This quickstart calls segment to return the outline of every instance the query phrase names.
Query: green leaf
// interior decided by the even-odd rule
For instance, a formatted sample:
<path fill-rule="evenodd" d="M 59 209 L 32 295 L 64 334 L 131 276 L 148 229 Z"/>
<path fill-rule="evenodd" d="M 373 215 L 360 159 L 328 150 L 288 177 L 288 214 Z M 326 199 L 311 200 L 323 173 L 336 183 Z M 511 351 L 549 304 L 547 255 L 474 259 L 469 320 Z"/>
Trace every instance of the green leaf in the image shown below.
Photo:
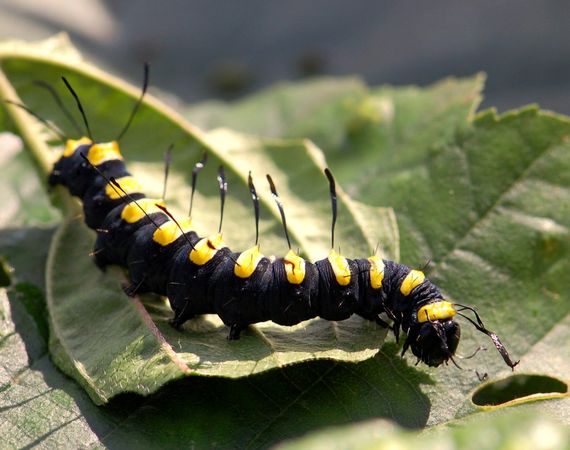
<path fill-rule="evenodd" d="M 328 154 L 337 155 L 350 161 L 348 172 L 354 176 L 375 168 L 379 152 L 386 153 L 382 162 L 392 165 L 400 160 L 413 161 L 417 152 L 449 139 L 462 127 L 480 104 L 484 77 L 482 73 L 466 79 L 447 78 L 425 89 L 413 86 L 405 87 L 395 87 L 387 86 L 371 89 L 357 78 L 320 78 L 293 83 L 281 83 L 236 103 L 207 102 L 185 109 L 185 116 L 189 121 L 207 129 L 227 127 L 244 132 L 275 138 L 309 138 Z M 333 168 L 341 175 L 345 168 L 341 165 Z"/>
<path fill-rule="evenodd" d="M 32 318 L 27 313 L 21 301 L 26 297 L 12 289 L 10 293 L 10 303 L 5 289 L 0 289 L 0 334 L 2 370 L 0 370 L 0 446 L 4 448 L 19 448 L 42 444 L 53 447 L 75 446 L 94 441 L 95 436 L 82 416 L 82 411 L 69 396 L 70 391 L 77 393 L 81 390 L 70 380 L 61 375 L 49 360 L 46 343 L 42 338 Z M 84 402 L 85 409 L 96 409 L 88 402 Z"/>
<path fill-rule="evenodd" d="M 184 116 L 191 122 L 204 129 L 229 128 L 243 132 L 271 138 L 310 138 L 320 145 L 343 140 L 346 132 L 343 124 L 350 121 L 355 115 L 355 105 L 367 101 L 369 90 L 362 80 L 356 77 L 339 78 L 323 77 L 301 82 L 283 82 L 261 92 L 250 96 L 241 101 L 230 104 L 219 101 L 209 101 L 189 107 L 184 112 Z"/>
<path fill-rule="evenodd" d="M 373 357 L 386 332 L 376 325 L 357 317 L 340 323 L 315 320 L 292 327 L 262 324 L 249 330 L 237 345 L 226 340 L 227 330 L 217 317 L 191 322 L 183 334 L 174 331 L 166 322 L 172 314 L 162 300 L 145 300 L 151 316 L 138 300 L 130 301 L 120 289 L 121 276 L 108 276 L 97 270 L 88 256 L 95 233 L 84 228 L 72 210 L 71 217 L 55 236 L 48 265 L 47 295 L 51 327 L 50 351 L 59 367 L 80 382 L 97 403 L 106 403 L 111 396 L 124 392 L 152 393 L 168 381 L 187 375 L 240 377 L 312 359 L 331 359 L 357 361 Z M 187 205 L 188 191 L 184 186 L 193 163 L 205 148 L 211 156 L 197 198 L 197 230 L 205 234 L 216 228 L 218 219 L 218 196 L 214 179 L 215 168 L 221 163 L 225 165 L 231 192 L 226 209 L 232 213 L 223 226 L 228 244 L 237 249 L 250 247 L 254 241 L 253 220 L 246 180 L 249 169 L 259 178 L 270 172 L 276 181 L 288 212 L 290 235 L 303 253 L 314 260 L 327 254 L 330 243 L 330 218 L 327 183 L 323 173 L 325 162 L 320 150 L 308 141 L 266 141 L 224 130 L 206 135 L 188 125 L 180 123 L 175 115 L 155 101 L 150 101 L 141 108 L 132 131 L 122 144 L 130 167 L 148 186 L 148 192 L 161 192 L 162 150 L 170 140 L 176 142 L 178 152 L 171 172 L 169 202 L 180 211 Z M 32 83 L 32 75 L 41 72 L 44 80 L 54 84 L 61 73 L 65 73 L 85 104 L 94 136 L 121 128 L 134 101 L 112 79 L 83 64 L 77 69 L 64 57 L 52 54 L 49 59 L 37 60 L 24 53 L 3 57 L 3 69 L 12 84 L 30 107 L 44 117 L 58 116 L 56 105 L 40 104 L 41 93 Z M 339 189 L 340 212 L 343 218 L 337 229 L 337 239 L 358 254 L 368 254 L 379 242 L 386 243 L 379 249 L 383 254 L 397 258 L 398 244 L 395 220 L 389 209 L 368 207 L 353 201 Z M 278 213 L 266 188 L 260 198 L 270 209 L 264 212 L 260 227 L 262 247 L 272 253 L 283 252 L 285 246 Z M 20 121 L 25 130 L 33 125 L 32 119 L 23 117 Z M 153 129 L 152 140 L 136 130 Z M 37 147 L 38 136 L 27 141 Z M 109 107 L 116 113 L 109 116 Z"/>
<path fill-rule="evenodd" d="M 302 438 L 276 446 L 275 450 L 342 449 L 366 449 L 421 448 L 425 449 L 458 448 L 471 448 L 497 450 L 547 448 L 553 450 L 562 450 L 570 448 L 570 432 L 567 427 L 552 419 L 540 418 L 516 410 L 511 413 L 477 416 L 460 426 L 446 427 L 427 434 L 419 434 L 403 430 L 384 420 L 377 420 L 351 426 L 339 427 L 312 433 Z"/>
<path fill-rule="evenodd" d="M 47 350 L 47 327 L 45 305 L 42 290 L 37 286 L 43 286 L 43 270 L 52 231 L 36 228 L 22 228 L 14 230 L 2 229 L 0 236 L 0 253 L 6 256 L 13 269 L 11 287 L 0 290 L 0 375 L 0 448 L 13 448 L 43 444 L 47 447 L 77 446 L 96 441 L 96 436 L 83 416 L 88 416 L 98 411 L 76 383 L 62 375 L 51 362 Z M 74 397 L 81 399 L 79 403 L 75 403 Z M 22 252 L 28 256 L 22 258 Z"/>
<path fill-rule="evenodd" d="M 301 97 L 290 96 L 297 112 L 286 118 L 293 123 L 266 134 L 263 119 L 257 132 L 275 137 L 313 137 L 326 151 L 333 172 L 358 199 L 377 205 L 395 205 L 403 235 L 403 261 L 418 266 L 429 256 L 433 259 L 431 275 L 451 297 L 476 307 L 488 327 L 498 332 L 515 357 L 522 359 L 515 376 L 538 375 L 568 386 L 570 321 L 568 310 L 568 169 L 567 118 L 529 109 L 499 117 L 487 112 L 474 120 L 472 111 L 479 98 L 480 78 L 444 81 L 429 88 L 384 88 L 355 93 L 355 103 L 344 101 L 342 93 L 321 96 L 317 80 Z M 489 435 L 488 427 L 498 430 L 493 436 L 512 436 L 511 430 L 556 429 L 549 416 L 570 424 L 569 394 L 545 391 L 513 402 L 518 408 L 474 406 L 470 397 L 488 384 L 517 382 L 493 348 L 459 364 L 466 369 L 414 367 L 414 359 L 399 356 L 399 347 L 389 340 L 373 358 L 357 363 L 315 361 L 235 379 L 216 377 L 191 377 L 168 383 L 151 396 L 119 395 L 103 408 L 95 408 L 75 386 L 46 363 L 32 367 L 33 382 L 4 384 L 0 422 L 6 447 L 37 443 L 54 446 L 65 438 L 84 446 L 162 448 L 187 446 L 263 448 L 319 428 L 379 418 L 389 419 L 406 428 L 428 428 L 428 432 L 405 435 L 401 440 L 413 446 L 457 442 L 464 446 Z M 262 163 L 221 148 L 228 137 L 231 143 L 254 142 L 254 152 L 294 147 L 307 158 L 312 154 L 303 143 L 268 141 L 222 130 L 189 138 L 186 125 L 179 141 L 192 143 L 193 153 L 178 153 L 175 165 L 188 168 L 206 146 L 232 167 L 233 183 L 244 187 L 239 168 Z M 84 63 L 77 63 L 76 71 L 62 71 L 77 81 L 81 95 L 91 92 L 88 110 L 104 102 L 95 120 L 111 138 L 123 123 L 137 90 L 124 94 L 122 84 L 81 73 Z M 134 161 L 138 174 L 151 182 L 153 192 L 160 193 L 160 149 L 169 145 L 145 131 L 151 129 L 165 134 L 166 127 L 155 110 L 157 105 L 152 100 L 128 136 L 140 148 L 129 153 L 126 159 Z M 204 182 L 213 175 L 200 179 L 203 229 L 215 227 L 217 211 L 215 184 Z M 229 227 L 242 224 L 253 230 L 247 191 L 231 208 Z M 59 123 L 64 123 L 61 114 L 23 82 L 17 92 Z M 491 346 L 486 337 L 463 322 L 461 353 L 468 354 L 479 345 Z M 34 77 L 26 70 L 42 70 L 55 81 L 58 73 L 47 63 L 17 65 L 13 60 L 9 65 L 17 79 Z M 263 238 L 280 249 L 284 246 L 274 211 L 263 218 L 268 229 Z M 157 299 L 143 298 L 160 331 L 166 309 Z M 287 88 L 274 99 L 268 90 L 266 112 L 287 105 Z M 291 202 L 301 201 L 283 174 L 275 180 Z M 63 274 L 88 253 L 88 244 L 81 255 L 66 258 L 60 250 Z M 175 174 L 170 190 L 178 192 L 187 181 L 187 175 Z M 42 411 L 40 424 L 27 433 L 21 431 L 34 417 L 35 410 Z M 250 107 L 243 131 L 257 123 L 254 105 Z M 81 277 L 54 277 L 62 290 L 65 283 L 81 283 Z M 384 421 L 370 425 L 372 438 L 387 428 Z M 349 430 L 326 431 L 342 443 Z M 123 301 L 119 307 L 143 312 L 136 302 Z M 282 167 L 276 173 L 291 175 L 297 171 L 270 161 L 273 167 Z M 360 248 L 347 236 L 342 238 L 343 248 Z M 94 285 L 97 280 L 88 276 L 79 293 Z M 52 400 L 50 394 L 62 397 L 41 409 L 43 398 Z M 231 236 L 227 235 L 250 245 L 254 236 Z M 122 318 L 113 314 L 104 326 L 112 326 Z M 475 372 L 488 374 L 488 382 L 481 384 Z M 68 237 L 56 245 L 72 245 L 75 234 Z M 357 222 L 354 215 L 342 211 L 342 218 Z M 81 221 L 64 224 L 73 232 Z M 172 196 L 183 211 L 187 202 Z M 511 418 L 509 410 L 522 411 L 522 416 Z M 24 303 L 12 296 L 11 308 Z M 29 332 L 20 327 L 15 333 L 25 337 Z M 63 403 L 73 417 L 57 408 Z M 117 288 L 113 276 L 104 278 Z M 93 318 L 92 309 L 81 318 Z M 353 235 L 362 244 L 366 237 Z M 229 105 L 224 117 L 233 115 Z M 21 352 L 35 353 L 20 345 Z M 76 368 L 68 360 L 61 365 Z M 140 320 L 127 323 L 139 327 Z M 302 230 L 295 235 L 302 242 Z"/>
<path fill-rule="evenodd" d="M 399 161 L 389 173 L 380 174 L 373 168 L 369 177 L 344 177 L 344 182 L 364 200 L 378 205 L 389 198 L 396 211 L 401 231 L 404 260 L 431 258 L 433 262 L 429 276 L 455 301 L 476 307 L 488 327 L 498 332 L 514 355 L 522 360 L 517 370 L 521 372 L 547 374 L 567 381 L 570 366 L 556 356 L 557 364 L 545 363 L 543 359 L 564 353 L 559 343 L 569 341 L 566 324 L 570 316 L 570 279 L 565 275 L 570 269 L 570 213 L 570 183 L 570 121 L 564 117 L 542 112 L 530 107 L 498 117 L 492 112 L 481 113 L 474 121 L 446 142 L 416 152 L 419 165 Z M 457 414 L 463 415 L 474 409 L 468 406 L 454 410 L 448 398 L 435 396 L 432 413 L 434 423 L 445 421 Z M 481 336 L 465 325 L 460 351 L 467 353 L 482 341 Z M 500 369 L 501 362 L 492 350 L 477 359 L 477 365 L 494 372 Z M 439 383 L 458 388 L 469 378 L 462 373 L 450 381 L 440 371 L 433 375 Z M 338 159 L 335 164 L 342 164 L 348 174 L 352 160 Z M 542 355 L 536 355 L 533 348 L 547 344 Z M 380 158 L 374 168 L 386 167 Z"/>
<path fill-rule="evenodd" d="M 22 151 L 22 142 L 12 131 L 12 124 L 2 108 L 0 108 L 0 157 L 0 170 L 3 175 L 0 181 L 0 190 L 3 194 L 3 202 L 0 214 L 0 227 L 4 228 L 15 227 L 23 225 L 32 225 L 40 223 L 54 223 L 60 216 L 50 205 L 43 185 L 44 181 L 35 177 L 33 172 L 28 170 L 30 176 L 25 178 L 21 175 L 33 164 L 29 154 Z"/>
<path fill-rule="evenodd" d="M 377 352 L 385 334 L 376 324 L 357 318 L 337 323 L 320 320 L 314 320 L 292 327 L 281 327 L 271 323 L 260 324 L 245 332 L 238 344 L 227 340 L 227 329 L 216 316 L 192 321 L 181 333 L 173 330 L 166 321 L 173 315 L 163 301 L 153 298 L 145 299 L 147 311 L 137 299 L 129 300 L 122 292 L 116 278 L 101 273 L 87 256 L 93 242 L 93 234 L 77 220 L 70 220 L 59 230 L 54 240 L 48 265 L 48 305 L 51 313 L 52 335 L 50 347 L 55 361 L 64 371 L 80 381 L 99 404 L 118 393 L 131 391 L 147 394 L 154 391 L 169 380 L 186 375 L 212 375 L 230 377 L 240 377 L 303 361 L 322 358 L 353 361 L 369 358 Z M 292 197 L 287 203 L 291 217 L 310 214 L 304 209 L 311 205 L 298 206 Z M 303 245 L 303 235 L 296 225 L 291 228 L 302 248 L 309 249 L 309 245 Z M 327 230 L 304 220 L 305 232 Z M 353 217 L 358 218 L 362 208 L 345 199 L 355 211 Z M 314 199 L 313 219 L 318 219 L 318 200 Z M 283 149 L 289 158 L 295 149 L 288 146 Z M 352 231 L 366 229 L 356 221 Z M 243 226 L 249 225 L 250 218 L 244 218 Z M 370 209 L 363 219 L 371 220 Z"/>
<path fill-rule="evenodd" d="M 0 339 L 2 343 L 0 381 L 0 447 L 19 447 L 30 445 L 78 447 L 112 446 L 147 448 L 176 448 L 191 445 L 201 448 L 266 447 L 284 438 L 294 436 L 323 425 L 379 416 L 396 416 L 408 427 L 420 427 L 427 418 L 429 403 L 417 386 L 429 381 L 421 372 L 406 365 L 405 361 L 395 356 L 396 346 L 392 344 L 384 346 L 376 357 L 358 364 L 317 361 L 236 380 L 197 377 L 166 385 L 154 395 L 147 397 L 123 395 L 114 399 L 105 407 L 96 407 L 76 384 L 56 370 L 47 353 L 47 344 L 32 313 L 24 305 L 28 302 L 29 290 L 9 289 L 7 298 L 3 290 L 0 296 Z M 0 252 L 7 254 L 14 267 L 14 278 L 26 283 L 35 278 L 37 259 L 44 263 L 48 241 L 44 230 L 31 229 L 17 232 L 22 238 L 16 243 L 21 252 L 32 254 L 34 248 L 39 257 L 15 260 L 12 250 L 0 246 Z M 350 404 L 340 409 L 336 403 L 345 399 Z M 397 402 L 387 398 L 388 392 L 401 401 Z M 407 410 L 409 404 L 416 404 L 413 413 Z M 2 244 L 13 242 L 7 235 Z"/>
<path fill-rule="evenodd" d="M 355 104 L 353 119 L 348 121 L 340 114 L 326 126 L 319 124 L 305 132 L 322 145 L 330 165 L 350 194 L 369 204 L 393 206 L 396 212 L 400 231 L 403 262 L 416 267 L 430 259 L 429 275 L 451 299 L 477 308 L 488 327 L 499 334 L 515 358 L 522 361 L 516 372 L 550 376 L 567 384 L 569 369 L 566 352 L 560 349 L 560 343 L 570 341 L 567 326 L 570 310 L 568 272 L 570 268 L 570 123 L 568 118 L 531 107 L 499 116 L 490 110 L 474 117 L 473 110 L 479 104 L 482 76 L 461 80 L 450 79 L 437 83 L 429 89 L 384 87 L 372 90 L 367 98 Z M 438 382 L 424 389 L 432 403 L 429 424 L 442 423 L 454 417 L 472 414 L 476 409 L 468 399 L 477 383 L 471 371 L 449 372 L 439 369 L 425 369 Z M 459 363 L 500 378 L 507 377 L 508 370 L 485 337 L 463 322 L 460 352 L 467 355 L 482 344 L 489 348 L 485 354 L 479 353 L 473 360 Z M 242 105 L 228 105 L 224 117 L 240 114 Z M 339 120 L 345 130 L 344 138 L 327 141 L 325 135 L 338 136 Z"/>

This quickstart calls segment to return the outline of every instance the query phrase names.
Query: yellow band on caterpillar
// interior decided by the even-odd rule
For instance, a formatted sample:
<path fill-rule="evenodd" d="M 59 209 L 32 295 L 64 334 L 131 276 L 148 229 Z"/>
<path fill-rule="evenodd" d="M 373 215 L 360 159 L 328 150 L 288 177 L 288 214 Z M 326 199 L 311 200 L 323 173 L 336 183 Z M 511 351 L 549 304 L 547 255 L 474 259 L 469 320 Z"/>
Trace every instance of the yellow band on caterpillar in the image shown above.
<path fill-rule="evenodd" d="M 159 228 L 154 231 L 153 236 L 153 241 L 157 243 L 162 246 L 167 246 L 177 240 L 182 234 L 181 227 L 185 234 L 186 233 L 192 230 L 192 222 L 190 218 L 184 220 L 179 222 L 180 229 L 174 221 L 170 221 L 166 222 L 159 226 Z"/>
<path fill-rule="evenodd" d="M 143 198 L 136 201 L 137 202 L 133 201 L 127 204 L 123 209 L 121 213 L 121 218 L 125 221 L 129 223 L 135 223 L 145 217 L 145 211 L 147 215 L 158 212 L 163 212 L 155 204 L 165 205 L 163 201 L 164 200 L 156 199 Z"/>
<path fill-rule="evenodd" d="M 442 320 L 449 319 L 456 315 L 456 311 L 451 303 L 446 301 L 439 301 L 441 302 L 432 303 L 424 306 L 419 309 L 418 314 L 418 321 L 421 323 L 429 321 Z"/>
<path fill-rule="evenodd" d="M 290 284 L 301 284 L 304 280 L 306 272 L 305 265 L 305 260 L 290 249 L 284 258 L 283 257 L 287 279 Z"/>
<path fill-rule="evenodd" d="M 200 266 L 205 264 L 209 262 L 220 249 L 226 247 L 222 240 L 220 232 L 209 237 L 204 238 L 197 242 L 192 250 L 189 255 L 189 259 L 195 264 Z"/>
<path fill-rule="evenodd" d="M 138 193 L 142 192 L 142 187 L 136 178 L 130 176 L 127 176 L 116 179 L 116 181 L 124 192 L 125 191 L 128 194 Z M 112 200 L 118 199 L 126 195 L 112 183 L 108 183 L 105 188 L 105 192 L 106 196 Z"/>
<path fill-rule="evenodd" d="M 260 252 L 259 246 L 257 245 L 246 250 L 240 254 L 234 266 L 234 273 L 237 277 L 245 279 L 250 277 L 253 274 L 262 258 L 264 257 Z"/>
<path fill-rule="evenodd" d="M 333 249 L 330 252 L 328 256 L 328 260 L 331 266 L 335 276 L 336 281 L 339 285 L 344 286 L 350 284 L 351 278 L 351 274 L 349 265 L 347 259 L 343 256 L 339 254 Z"/>
<path fill-rule="evenodd" d="M 370 261 L 370 286 L 374 289 L 379 289 L 382 287 L 382 283 L 384 276 L 384 269 L 385 265 L 381 257 L 373 256 L 367 259 Z"/>
<path fill-rule="evenodd" d="M 80 139 L 76 140 L 70 139 L 66 141 L 66 146 L 63 153 L 63 157 L 69 157 L 73 155 L 78 147 L 84 145 L 93 144 L 92 140 L 87 137 L 81 137 Z"/>
<path fill-rule="evenodd" d="M 87 157 L 90 163 L 97 166 L 107 161 L 116 160 L 123 160 L 122 154 L 120 152 L 118 144 L 115 140 L 107 143 L 98 143 L 91 146 L 88 152 Z"/>
<path fill-rule="evenodd" d="M 425 276 L 423 272 L 418 270 L 411 270 L 407 275 L 402 283 L 400 287 L 400 291 L 403 295 L 408 296 L 414 288 L 418 286 L 424 282 Z"/>

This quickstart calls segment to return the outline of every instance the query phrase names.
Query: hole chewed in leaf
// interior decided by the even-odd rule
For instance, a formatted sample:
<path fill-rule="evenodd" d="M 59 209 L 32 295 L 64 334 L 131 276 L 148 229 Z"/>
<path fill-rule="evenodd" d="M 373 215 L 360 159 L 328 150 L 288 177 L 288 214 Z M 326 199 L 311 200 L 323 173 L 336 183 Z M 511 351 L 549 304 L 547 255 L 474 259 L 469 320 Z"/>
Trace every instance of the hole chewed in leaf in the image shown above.
<path fill-rule="evenodd" d="M 491 407 L 504 405 L 508 403 L 520 403 L 533 400 L 543 399 L 557 397 L 568 393 L 568 385 L 564 381 L 545 375 L 529 375 L 517 374 L 498 381 L 488 383 L 481 386 L 472 396 L 472 400 L 475 405 L 485 407 Z"/>

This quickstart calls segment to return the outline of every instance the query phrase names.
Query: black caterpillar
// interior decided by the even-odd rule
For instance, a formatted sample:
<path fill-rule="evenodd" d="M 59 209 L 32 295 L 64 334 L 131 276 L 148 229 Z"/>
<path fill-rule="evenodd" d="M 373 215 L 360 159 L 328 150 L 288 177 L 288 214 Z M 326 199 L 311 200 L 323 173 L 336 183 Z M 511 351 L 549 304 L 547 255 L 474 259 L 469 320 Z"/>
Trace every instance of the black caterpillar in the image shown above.
<path fill-rule="evenodd" d="M 127 170 L 119 149 L 118 141 L 127 130 L 144 96 L 148 82 L 148 68 L 146 68 L 144 87 L 124 129 L 115 142 L 95 143 L 79 99 L 67 81 L 63 80 L 77 102 L 88 136 L 75 140 L 65 138 L 65 148 L 49 177 L 49 185 L 62 185 L 82 201 L 86 225 L 98 233 L 93 254 L 100 269 L 113 263 L 127 268 L 131 284 L 124 289 L 129 294 L 151 292 L 168 297 L 174 316 L 170 323 L 177 328 L 196 315 L 215 313 L 230 328 L 229 339 L 238 339 L 242 330 L 254 323 L 270 320 L 278 324 L 290 326 L 314 317 L 335 321 L 345 320 L 354 314 L 392 329 L 397 341 L 401 330 L 407 335 L 402 351 L 402 356 L 409 347 L 418 359 L 431 366 L 436 366 L 453 359 L 460 339 L 460 327 L 453 317 L 460 315 L 489 337 L 507 365 L 514 369 L 519 361 L 513 361 L 496 334 L 486 329 L 477 312 L 472 308 L 445 300 L 437 286 L 425 278 L 423 272 L 376 256 L 365 259 L 349 260 L 332 249 L 326 259 L 311 263 L 303 259 L 291 249 L 283 208 L 272 180 L 268 177 L 272 193 L 278 205 L 290 250 L 284 258 L 268 258 L 260 254 L 258 244 L 241 253 L 232 252 L 222 241 L 220 232 L 201 239 L 191 228 L 190 219 L 178 222 L 160 200 L 147 198 L 136 181 Z M 334 248 L 334 229 L 336 218 L 336 192 L 334 178 L 327 168 L 333 214 L 331 248 Z M 220 189 L 222 217 L 227 184 L 221 166 L 218 176 Z M 259 202 L 250 174 L 249 185 L 254 205 L 257 225 L 259 218 Z M 198 173 L 205 164 L 205 158 L 194 166 L 192 181 L 192 196 Z M 465 310 L 474 313 L 474 319 L 464 315 Z M 386 317 L 393 322 L 390 326 L 382 317 Z"/>

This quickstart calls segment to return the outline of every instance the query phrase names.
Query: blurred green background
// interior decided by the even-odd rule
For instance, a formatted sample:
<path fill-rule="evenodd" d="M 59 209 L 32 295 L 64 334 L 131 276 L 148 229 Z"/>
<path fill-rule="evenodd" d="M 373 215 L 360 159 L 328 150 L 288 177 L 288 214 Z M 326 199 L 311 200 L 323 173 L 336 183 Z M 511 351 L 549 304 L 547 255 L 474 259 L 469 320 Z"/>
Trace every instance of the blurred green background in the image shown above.
<path fill-rule="evenodd" d="M 518 107 L 531 101 L 558 112 L 570 113 L 570 2 L 562 0 L 480 0 L 476 2 L 456 2 L 452 0 L 414 1 L 339 0 L 287 1 L 248 0 L 236 2 L 214 2 L 194 0 L 172 0 L 161 2 L 150 0 L 0 0 L 0 38 L 42 39 L 65 29 L 85 56 L 122 77 L 139 83 L 142 60 L 153 63 L 152 84 L 174 94 L 187 103 L 213 97 L 233 98 L 283 79 L 295 79 L 317 73 L 362 75 L 369 84 L 427 84 L 449 75 L 464 76 L 483 70 L 489 75 L 484 106 L 496 106 L 501 110 Z"/>

